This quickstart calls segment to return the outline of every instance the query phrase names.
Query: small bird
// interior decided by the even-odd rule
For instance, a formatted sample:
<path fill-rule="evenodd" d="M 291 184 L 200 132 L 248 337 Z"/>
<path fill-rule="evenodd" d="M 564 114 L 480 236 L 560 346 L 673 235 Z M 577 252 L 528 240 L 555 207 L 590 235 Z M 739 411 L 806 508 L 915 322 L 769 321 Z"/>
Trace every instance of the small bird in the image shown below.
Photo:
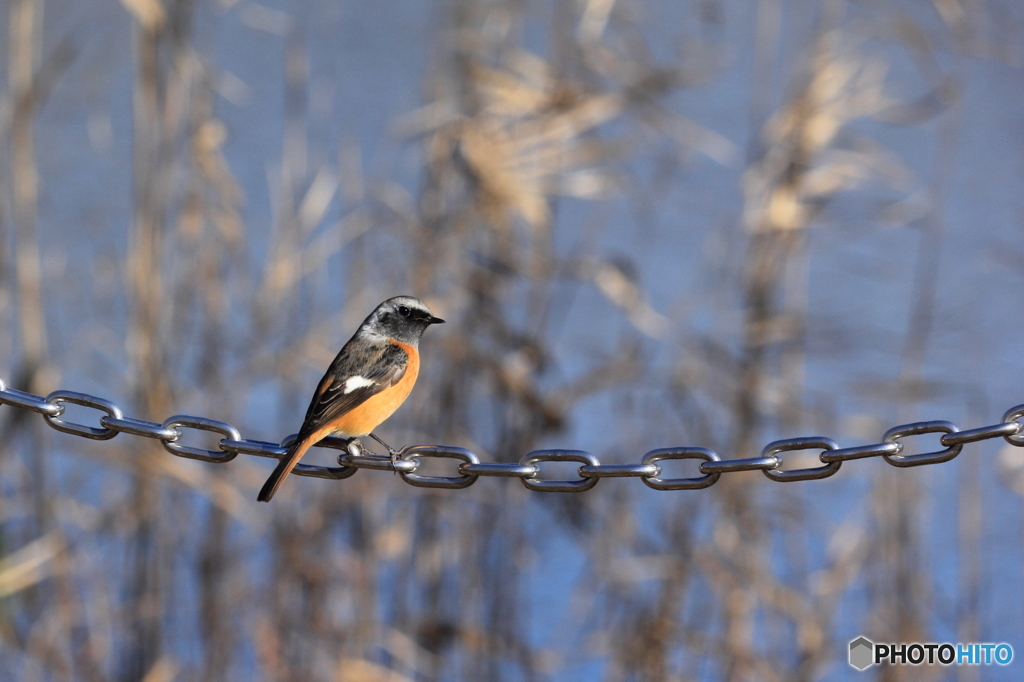
<path fill-rule="evenodd" d="M 373 430 L 394 413 L 410 394 L 418 375 L 420 364 L 418 345 L 420 337 L 428 326 L 445 322 L 432 314 L 425 304 L 413 297 L 399 296 L 384 301 L 364 321 L 336 357 L 317 387 L 296 440 L 264 485 L 258 496 L 259 501 L 268 502 L 307 450 L 324 438 L 332 435 L 347 438 L 369 435 L 386 447 L 394 459 L 396 452 L 373 434 Z"/>

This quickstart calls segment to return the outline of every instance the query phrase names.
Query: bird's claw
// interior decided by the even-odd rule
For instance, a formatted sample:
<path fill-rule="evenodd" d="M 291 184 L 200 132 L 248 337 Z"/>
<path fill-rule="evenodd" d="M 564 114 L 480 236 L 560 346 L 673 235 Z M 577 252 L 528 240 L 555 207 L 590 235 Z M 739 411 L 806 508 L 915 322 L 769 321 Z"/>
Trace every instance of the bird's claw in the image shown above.
<path fill-rule="evenodd" d="M 377 436 L 372 433 L 368 435 L 388 450 L 395 474 L 398 474 L 397 463 L 401 454 Z"/>

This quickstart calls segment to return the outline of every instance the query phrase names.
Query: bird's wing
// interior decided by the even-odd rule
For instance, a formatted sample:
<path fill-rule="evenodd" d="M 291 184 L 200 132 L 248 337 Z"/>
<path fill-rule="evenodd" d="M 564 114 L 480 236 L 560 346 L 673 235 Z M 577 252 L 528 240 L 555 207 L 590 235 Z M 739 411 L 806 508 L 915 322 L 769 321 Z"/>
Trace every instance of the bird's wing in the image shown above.
<path fill-rule="evenodd" d="M 308 409 L 299 434 L 300 439 L 330 423 L 348 412 L 382 390 L 399 382 L 405 374 L 408 364 L 408 353 L 394 343 L 364 344 L 354 349 L 350 341 L 340 352 L 320 382 Z"/>

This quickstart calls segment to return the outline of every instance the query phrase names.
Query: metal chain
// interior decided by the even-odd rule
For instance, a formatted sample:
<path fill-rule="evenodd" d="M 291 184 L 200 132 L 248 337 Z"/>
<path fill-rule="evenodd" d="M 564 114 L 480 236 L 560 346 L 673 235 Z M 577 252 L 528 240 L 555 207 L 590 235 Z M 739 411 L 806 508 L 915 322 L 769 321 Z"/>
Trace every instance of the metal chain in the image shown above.
<path fill-rule="evenodd" d="M 397 459 L 365 452 L 359 442 L 329 436 L 318 446 L 340 450 L 337 467 L 298 464 L 293 471 L 295 475 L 331 479 L 346 479 L 362 468 L 395 471 L 412 486 L 436 488 L 466 488 L 480 477 L 518 477 L 528 489 L 545 492 L 579 492 L 591 489 L 604 477 L 636 477 L 655 490 L 682 490 L 706 488 L 717 482 L 722 473 L 759 470 L 772 480 L 786 482 L 828 478 L 837 472 L 844 461 L 880 456 L 892 466 L 904 468 L 950 461 L 959 454 L 965 444 L 1000 438 L 1015 446 L 1024 448 L 1024 403 L 1007 410 L 1000 423 L 962 431 L 949 421 L 928 421 L 899 425 L 888 430 L 879 443 L 842 448 L 830 438 L 814 436 L 769 442 L 758 457 L 723 460 L 715 451 L 701 447 L 662 448 L 646 453 L 638 464 L 601 464 L 595 455 L 581 450 L 538 450 L 528 453 L 517 463 L 482 463 L 474 452 L 458 447 L 439 445 L 408 446 L 399 451 Z M 108 440 L 122 433 L 158 440 L 168 452 L 177 456 L 217 463 L 228 462 L 242 454 L 281 460 L 298 434 L 292 434 L 280 444 L 242 438 L 237 428 L 225 422 L 197 416 L 176 415 L 158 423 L 124 416 L 120 408 L 108 400 L 87 394 L 58 389 L 45 397 L 9 388 L 0 377 L 0 403 L 40 414 L 56 430 L 94 440 Z M 662 479 L 661 461 L 699 459 L 699 477 Z M 905 439 L 929 433 L 942 433 L 939 441 L 944 450 L 903 456 Z M 578 479 L 552 480 L 540 478 L 542 462 L 579 462 Z M 821 466 L 791 470 L 782 469 L 784 453 L 818 449 Z M 98 421 L 99 427 L 63 420 L 66 402 L 104 412 Z M 179 444 L 185 429 L 213 432 L 221 436 L 213 450 Z M 426 475 L 417 473 L 424 459 L 453 459 L 459 461 L 453 476 Z"/>

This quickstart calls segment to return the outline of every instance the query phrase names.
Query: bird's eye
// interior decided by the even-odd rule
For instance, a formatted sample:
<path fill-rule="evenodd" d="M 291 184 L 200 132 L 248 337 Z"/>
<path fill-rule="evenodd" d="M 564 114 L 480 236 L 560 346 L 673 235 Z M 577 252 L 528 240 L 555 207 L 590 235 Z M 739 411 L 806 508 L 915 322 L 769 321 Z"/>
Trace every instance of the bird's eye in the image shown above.
<path fill-rule="evenodd" d="M 409 317 L 410 313 L 410 309 L 405 306 L 399 306 L 398 311 L 399 315 L 403 317 Z"/>

